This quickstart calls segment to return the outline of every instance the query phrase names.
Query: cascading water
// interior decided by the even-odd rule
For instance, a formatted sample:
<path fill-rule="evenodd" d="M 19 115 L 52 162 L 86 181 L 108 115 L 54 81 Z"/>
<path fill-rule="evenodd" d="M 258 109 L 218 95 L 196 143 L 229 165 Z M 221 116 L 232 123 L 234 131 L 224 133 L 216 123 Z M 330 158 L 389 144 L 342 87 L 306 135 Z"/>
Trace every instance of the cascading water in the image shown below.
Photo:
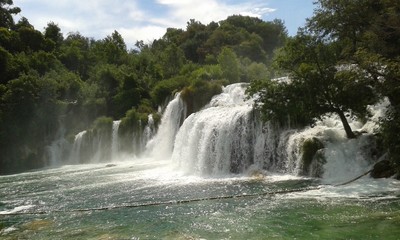
<path fill-rule="evenodd" d="M 213 98 L 209 105 L 203 110 L 189 116 L 184 122 L 177 135 L 172 158 L 184 172 L 205 175 L 219 175 L 231 172 L 242 172 L 250 165 L 254 163 L 253 155 L 254 151 L 253 135 L 254 129 L 254 119 L 251 100 L 245 100 L 244 88 L 243 84 L 234 84 L 224 88 L 223 93 Z"/>
<path fill-rule="evenodd" d="M 285 150 L 285 145 L 278 145 L 278 141 L 287 142 L 287 134 L 280 135 L 280 129 L 271 123 L 263 124 L 260 120 L 253 108 L 254 103 L 252 99 L 247 99 L 245 92 L 247 84 L 239 83 L 224 87 L 223 92 L 212 99 L 209 105 L 202 110 L 189 116 L 184 122 L 178 133 L 176 138 L 172 160 L 175 165 L 186 174 L 192 174 L 206 176 L 221 176 L 232 173 L 244 173 L 250 169 L 259 170 L 266 169 L 280 171 L 283 160 L 278 157 L 281 152 Z"/>
<path fill-rule="evenodd" d="M 369 122 L 365 124 L 350 118 L 349 122 L 353 130 L 362 130 L 366 133 L 357 139 L 347 139 L 339 118 L 334 115 L 328 115 L 324 117 L 324 121 L 317 122 L 315 126 L 297 130 L 291 129 L 281 129 L 270 123 L 262 124 L 259 118 L 253 109 L 253 99 L 246 99 L 245 92 L 246 84 L 233 84 L 224 88 L 223 93 L 214 97 L 209 104 L 202 110 L 189 116 L 185 121 L 177 134 L 173 149 L 172 161 L 183 173 L 207 176 L 219 176 L 234 173 L 242 173 L 252 169 L 266 170 L 274 172 L 279 172 L 297 175 L 302 174 L 313 176 L 321 176 L 328 179 L 333 179 L 335 175 L 339 178 L 344 179 L 353 177 L 365 171 L 371 164 L 371 157 L 365 149 L 372 146 L 370 133 L 373 133 L 364 127 L 372 124 Z M 322 148 L 318 155 L 323 160 L 313 160 L 307 164 L 303 158 L 305 142 L 312 140 L 321 142 Z M 341 172 L 340 177 L 336 172 Z"/>
<path fill-rule="evenodd" d="M 69 162 L 72 163 L 81 163 L 81 149 L 83 137 L 87 132 L 86 130 L 81 132 L 80 132 L 76 135 L 75 136 L 74 143 L 72 148 L 71 153 L 69 157 Z"/>
<path fill-rule="evenodd" d="M 370 135 L 374 133 L 377 127 L 376 121 L 384 114 L 385 101 L 379 105 L 369 107 L 374 116 L 372 120 L 364 124 L 354 119 L 348 119 L 352 129 L 365 133 L 357 139 L 347 139 L 339 118 L 333 114 L 324 116 L 322 121 L 318 121 L 314 126 L 301 129 L 280 128 L 271 122 L 262 123 L 258 114 L 253 108 L 253 99 L 247 99 L 245 94 L 246 84 L 240 83 L 224 87 L 223 92 L 212 99 L 209 104 L 200 111 L 192 114 L 186 118 L 186 107 L 179 94 L 167 105 L 156 133 L 152 114 L 148 116 L 148 124 L 139 132 L 133 132 L 132 142 L 133 154 L 129 155 L 128 160 L 144 151 L 145 156 L 158 160 L 166 160 L 171 159 L 174 166 L 184 173 L 205 176 L 221 176 L 233 173 L 244 173 L 254 170 L 266 170 L 270 172 L 287 173 L 295 175 L 305 175 L 322 177 L 328 179 L 339 179 L 350 178 L 366 170 L 373 160 L 370 153 L 366 150 L 374 144 Z M 122 154 L 119 145 L 120 138 L 118 132 L 121 121 L 114 121 L 112 126 L 111 135 L 109 141 L 102 134 L 92 135 L 84 138 L 86 132 L 79 133 L 75 138 L 70 159 L 72 163 L 82 163 L 81 154 L 81 146 L 89 147 L 90 153 L 85 162 L 100 162 L 105 160 L 100 157 L 107 155 L 105 151 L 109 151 L 112 160 L 118 160 Z M 318 159 L 303 160 L 304 144 L 311 139 L 320 142 L 323 146 L 318 151 Z"/>
<path fill-rule="evenodd" d="M 61 164 L 61 160 L 66 149 L 67 143 L 67 141 L 64 136 L 65 134 L 65 130 L 62 124 L 61 125 L 61 126 L 57 133 L 57 135 L 56 140 L 51 143 L 50 146 L 47 146 L 47 152 L 50 166 L 57 166 Z"/>
<path fill-rule="evenodd" d="M 157 160 L 163 160 L 168 159 L 171 157 L 174 146 L 175 137 L 177 132 L 178 132 L 179 128 L 186 116 L 186 107 L 178 92 L 172 101 L 168 104 L 162 117 L 161 122 L 156 135 L 147 143 L 146 148 L 146 154 Z"/>
<path fill-rule="evenodd" d="M 140 147 L 141 149 L 145 149 L 147 143 L 154 137 L 155 133 L 155 128 L 154 119 L 152 114 L 149 114 L 148 117 L 148 122 L 143 132 L 143 136 L 140 140 Z"/>
<path fill-rule="evenodd" d="M 119 137 L 118 132 L 121 121 L 122 120 L 116 120 L 118 121 L 113 121 L 112 130 L 111 148 L 111 161 L 114 161 L 118 159 L 119 147 Z"/>

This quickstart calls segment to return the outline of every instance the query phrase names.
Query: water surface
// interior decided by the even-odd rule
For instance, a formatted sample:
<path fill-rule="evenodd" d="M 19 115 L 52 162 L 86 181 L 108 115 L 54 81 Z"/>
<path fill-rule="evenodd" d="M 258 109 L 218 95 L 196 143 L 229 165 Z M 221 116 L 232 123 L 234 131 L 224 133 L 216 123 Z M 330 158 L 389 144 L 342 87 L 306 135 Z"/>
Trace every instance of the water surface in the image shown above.
<path fill-rule="evenodd" d="M 266 173 L 253 176 L 233 175 L 216 178 L 185 176 L 170 169 L 169 165 L 163 162 L 148 162 L 143 160 L 136 162 L 117 163 L 112 167 L 107 167 L 103 164 L 77 165 L 0 177 L 0 239 L 400 239 L 400 199 L 399 182 L 392 180 L 375 180 L 364 178 L 346 186 L 335 187 L 319 180 Z M 299 189 L 305 189 L 299 192 L 290 192 Z M 199 200 L 191 202 L 185 200 Z"/>

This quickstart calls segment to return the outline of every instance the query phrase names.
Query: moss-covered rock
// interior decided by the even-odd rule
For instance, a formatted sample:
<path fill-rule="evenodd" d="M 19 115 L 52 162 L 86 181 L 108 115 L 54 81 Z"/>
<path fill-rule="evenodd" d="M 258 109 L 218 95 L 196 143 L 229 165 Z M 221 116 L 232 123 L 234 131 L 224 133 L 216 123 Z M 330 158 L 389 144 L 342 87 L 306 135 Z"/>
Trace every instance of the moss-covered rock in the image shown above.
<path fill-rule="evenodd" d="M 93 132 L 97 132 L 107 134 L 111 134 L 112 131 L 113 119 L 109 117 L 100 117 L 96 119 L 93 124 L 92 129 Z"/>
<path fill-rule="evenodd" d="M 301 167 L 302 165 L 300 174 L 302 175 L 309 176 L 310 174 L 310 167 L 315 160 L 314 166 L 312 167 L 317 168 L 317 165 L 319 165 L 323 164 L 325 160 L 324 157 L 323 152 L 321 152 L 317 155 L 318 151 L 324 148 L 324 146 L 322 142 L 317 138 L 313 137 L 313 138 L 306 139 L 303 143 L 301 151 Z M 322 175 L 320 171 L 316 171 L 320 173 L 316 175 Z"/>
<path fill-rule="evenodd" d="M 222 92 L 222 84 L 219 82 L 210 81 L 202 80 L 196 80 L 188 87 L 186 87 L 182 90 L 181 95 L 182 98 L 186 104 L 187 108 L 187 115 L 190 115 L 191 113 L 199 111 L 203 107 L 210 101 L 212 97 Z"/>
<path fill-rule="evenodd" d="M 384 160 L 379 162 L 374 165 L 372 170 L 370 174 L 371 177 L 376 178 L 387 178 L 391 177 L 397 173 L 396 169 L 394 165 L 391 161 L 387 160 Z"/>
<path fill-rule="evenodd" d="M 325 156 L 325 149 L 323 148 L 321 149 L 319 149 L 315 154 L 311 163 L 309 167 L 309 173 L 308 175 L 312 177 L 322 178 L 322 177 L 324 173 L 324 169 L 323 167 L 326 162 L 327 162 Z"/>

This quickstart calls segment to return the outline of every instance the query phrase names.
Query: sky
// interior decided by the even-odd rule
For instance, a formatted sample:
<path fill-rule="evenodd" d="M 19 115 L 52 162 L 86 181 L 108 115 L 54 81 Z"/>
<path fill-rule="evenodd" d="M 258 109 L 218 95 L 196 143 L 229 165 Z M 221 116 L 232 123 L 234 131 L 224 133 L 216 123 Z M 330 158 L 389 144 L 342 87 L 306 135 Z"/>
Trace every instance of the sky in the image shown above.
<path fill-rule="evenodd" d="M 235 14 L 257 17 L 266 21 L 270 21 L 277 18 L 283 20 L 290 35 L 295 35 L 298 28 L 304 25 L 305 19 L 312 16 L 313 10 L 313 0 L 250 0 L 246 1 L 238 0 L 55 0 L 14 0 L 14 6 L 20 7 L 22 11 L 16 18 L 26 17 L 37 30 L 43 31 L 49 22 L 57 23 L 65 37 L 71 32 L 78 32 L 87 37 L 92 37 L 96 39 L 102 39 L 111 34 L 116 30 L 122 35 L 129 48 L 133 47 L 137 40 L 143 40 L 146 44 L 155 39 L 161 38 L 169 27 L 185 29 L 188 21 L 192 18 L 206 25 L 212 21 L 217 22 Z"/>

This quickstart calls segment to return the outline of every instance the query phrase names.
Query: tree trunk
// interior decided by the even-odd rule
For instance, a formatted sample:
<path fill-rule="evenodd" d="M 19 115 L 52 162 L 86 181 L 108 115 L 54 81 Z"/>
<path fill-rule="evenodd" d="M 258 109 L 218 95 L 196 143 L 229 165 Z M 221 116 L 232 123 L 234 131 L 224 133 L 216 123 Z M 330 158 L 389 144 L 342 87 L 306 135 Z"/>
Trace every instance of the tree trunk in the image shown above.
<path fill-rule="evenodd" d="M 339 110 L 336 111 L 339 116 L 341 120 L 347 136 L 347 138 L 351 139 L 352 138 L 356 138 L 356 136 L 352 130 L 345 116 L 343 111 Z"/>

